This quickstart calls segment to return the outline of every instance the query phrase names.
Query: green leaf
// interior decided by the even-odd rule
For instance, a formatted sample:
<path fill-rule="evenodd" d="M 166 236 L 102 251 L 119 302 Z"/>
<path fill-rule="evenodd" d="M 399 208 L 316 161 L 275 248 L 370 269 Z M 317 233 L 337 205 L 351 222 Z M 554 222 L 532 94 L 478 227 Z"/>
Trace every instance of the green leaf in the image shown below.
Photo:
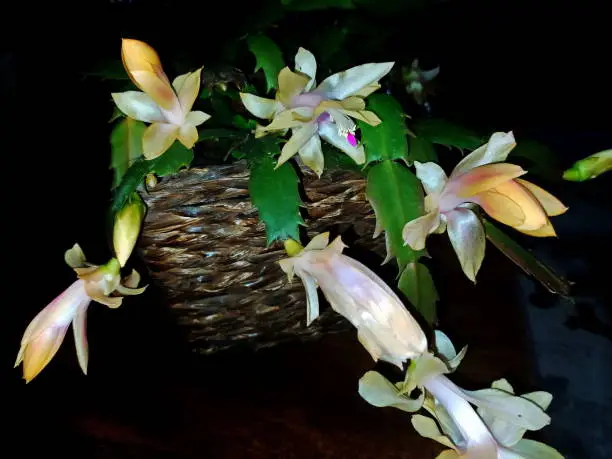
<path fill-rule="evenodd" d="M 398 284 L 399 289 L 403 292 L 411 303 L 422 315 L 431 326 L 436 322 L 436 304 L 439 299 L 431 274 L 426 266 L 418 262 L 408 263 L 401 275 Z"/>
<path fill-rule="evenodd" d="M 130 166 L 134 163 L 134 161 L 142 156 L 142 139 L 146 126 L 143 122 L 127 117 L 117 123 L 112 131 L 110 139 L 111 145 L 111 167 L 114 171 L 114 176 L 112 188 L 117 187 Z"/>
<path fill-rule="evenodd" d="M 384 94 L 374 94 L 368 98 L 368 109 L 376 113 L 382 121 L 378 126 L 371 126 L 364 122 L 358 121 L 359 127 L 361 131 L 361 138 L 366 150 L 366 164 L 380 160 L 384 160 L 405 159 L 408 153 L 408 148 L 406 138 L 407 130 L 404 121 L 404 113 L 400 104 L 392 96 Z"/>
<path fill-rule="evenodd" d="M 467 149 L 472 151 L 484 143 L 481 137 L 474 132 L 463 127 L 442 119 L 434 118 L 425 118 L 416 122 L 412 127 L 416 134 L 424 137 L 434 144 L 439 144 L 451 147 L 455 147 L 462 150 Z"/>
<path fill-rule="evenodd" d="M 256 63 L 255 72 L 263 70 L 267 85 L 266 92 L 277 87 L 277 79 L 279 73 L 285 65 L 281 51 L 277 45 L 270 38 L 262 34 L 250 36 L 247 39 L 249 49 L 256 58 Z"/>
<path fill-rule="evenodd" d="M 238 114 L 233 116 L 232 123 L 237 128 L 244 130 L 252 131 L 256 129 L 257 123 L 254 119 L 248 119 L 241 115 Z"/>
<path fill-rule="evenodd" d="M 185 147 L 177 141 L 163 154 L 158 158 L 151 160 L 146 160 L 142 156 L 132 164 L 123 177 L 120 183 L 115 190 L 111 207 L 111 215 L 121 210 L 131 195 L 144 180 L 147 174 L 154 173 L 162 177 L 168 175 L 178 172 L 182 167 L 189 167 L 193 159 L 193 151 Z"/>
<path fill-rule="evenodd" d="M 331 8 L 354 9 L 355 7 L 353 0 L 281 0 L 281 2 L 288 10 L 297 11 L 305 11 L 326 9 Z"/>
<path fill-rule="evenodd" d="M 557 180 L 561 175 L 561 170 L 558 159 L 554 152 L 546 145 L 532 139 L 519 139 L 515 148 L 510 152 L 509 157 L 518 157 L 526 159 L 529 163 L 525 166 L 529 173 L 535 175 L 551 180 Z"/>
<path fill-rule="evenodd" d="M 392 161 L 383 161 L 373 166 L 370 170 L 367 177 L 366 195 L 375 212 L 378 228 L 384 230 L 387 243 L 387 258 L 396 257 L 401 274 L 409 263 L 415 262 L 421 255 L 423 251 L 415 251 L 405 244 L 402 237 L 402 230 L 406 223 L 424 214 L 423 194 L 420 182 L 417 178 L 407 167 Z"/>
<path fill-rule="evenodd" d="M 428 139 L 422 136 L 418 136 L 416 137 L 408 137 L 409 150 L 407 159 L 411 163 L 417 161 L 422 163 L 429 162 L 438 162 L 438 155 L 432 142 Z"/>
<path fill-rule="evenodd" d="M 299 240 L 298 225 L 305 225 L 299 211 L 301 203 L 298 188 L 298 177 L 293 167 L 287 162 L 275 170 L 276 162 L 275 156 L 280 153 L 280 148 L 274 139 L 268 137 L 260 139 L 250 138 L 242 149 L 246 153 L 250 169 L 249 191 L 253 206 L 257 208 L 259 213 L 259 219 L 265 223 L 268 245 L 277 240 L 283 240 L 289 238 Z"/>
<path fill-rule="evenodd" d="M 193 160 L 194 156 L 193 150 L 187 148 L 177 141 L 175 141 L 173 145 L 163 154 L 159 157 L 150 161 L 153 163 L 151 167 L 151 172 L 162 177 L 176 173 L 183 168 L 188 168 Z"/>
<path fill-rule="evenodd" d="M 233 129 L 217 128 L 213 128 L 209 129 L 201 129 L 199 132 L 199 137 L 197 142 L 208 140 L 227 139 L 237 140 L 244 139 L 246 136 L 244 132 L 238 131 Z"/>
<path fill-rule="evenodd" d="M 210 99 L 209 99 L 212 107 L 212 111 L 213 115 L 212 120 L 214 120 L 215 125 L 229 126 L 233 126 L 233 121 L 234 113 L 230 105 L 231 101 L 226 97 L 222 94 L 217 91 L 214 91 Z"/>
<path fill-rule="evenodd" d="M 497 248 L 527 274 L 533 277 L 552 293 L 568 297 L 570 293 L 571 283 L 561 277 L 527 250 L 508 236 L 501 230 L 486 219 L 482 219 L 487 239 Z"/>

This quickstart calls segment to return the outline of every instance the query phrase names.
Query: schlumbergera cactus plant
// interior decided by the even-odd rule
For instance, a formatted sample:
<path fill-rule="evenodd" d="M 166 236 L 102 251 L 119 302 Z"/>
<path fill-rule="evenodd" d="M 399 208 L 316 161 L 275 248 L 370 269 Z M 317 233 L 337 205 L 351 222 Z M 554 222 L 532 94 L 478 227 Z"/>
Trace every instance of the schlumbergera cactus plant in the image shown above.
<path fill-rule="evenodd" d="M 251 175 L 251 199 L 265 225 L 269 244 L 283 244 L 288 257 L 277 261 L 290 282 L 298 276 L 307 292 L 306 327 L 319 317 L 319 288 L 332 308 L 356 327 L 358 339 L 375 361 L 382 360 L 397 366 L 405 375 L 402 381 L 391 381 L 371 370 L 359 380 L 359 394 L 374 407 L 393 407 L 411 413 L 411 422 L 418 433 L 448 446 L 437 458 L 562 458 L 554 448 L 522 437 L 528 431 L 541 429 L 551 421 L 545 411 L 553 398 L 547 391 L 516 395 L 507 380 L 494 381 L 490 388 L 474 391 L 462 390 L 448 378 L 466 355 L 465 348 L 459 354 L 444 332 L 426 333 L 406 305 L 410 303 L 432 329 L 437 328 L 435 282 L 423 260 L 429 235 L 447 233 L 462 270 L 470 281 L 476 282 L 485 253 L 487 239 L 555 293 L 567 294 L 567 284 L 494 225 L 493 220 L 532 237 L 556 236 L 550 218 L 566 212 L 567 208 L 547 191 L 522 178 L 528 171 L 507 161 L 517 142 L 512 132 L 493 132 L 481 138 L 469 131 L 435 119 L 409 120 L 399 100 L 381 89 L 381 83 L 394 68 L 395 62 L 365 63 L 328 76 L 322 72 L 312 51 L 298 47 L 292 66 L 284 66 L 280 51 L 268 37 L 257 35 L 247 40 L 268 85 L 259 95 L 255 85 L 244 82 L 236 92 L 223 83 L 204 81 L 201 66 L 170 81 L 155 50 L 141 40 L 123 39 L 121 49 L 122 63 L 134 87 L 111 95 L 116 105 L 111 143 L 114 178 L 111 210 L 113 257 L 101 267 L 87 263 L 78 244 L 66 252 L 65 260 L 79 278 L 36 316 L 24 332 L 16 364 L 23 364 L 23 378 L 29 383 L 47 366 L 61 345 L 69 325 L 73 325 L 78 361 L 85 374 L 89 360 L 84 316 L 92 300 L 114 308 L 121 305 L 123 296 L 143 293 L 139 274 L 134 271 L 122 281 L 121 270 L 128 264 L 147 211 L 140 194 L 143 185 L 154 186 L 157 180 L 192 164 L 195 145 L 208 141 L 227 142 L 229 157 L 247 160 Z M 397 266 L 397 286 L 403 299 L 373 271 L 342 252 L 346 246 L 338 236 L 330 244 L 329 233 L 318 234 L 303 247 L 298 230 L 304 222 L 300 215 L 299 180 L 292 161 L 322 176 L 330 158 L 335 166 L 357 170 L 367 180 L 366 194 L 376 218 L 375 238 L 385 233 L 387 256 L 383 263 L 394 261 Z M 439 68 L 423 73 L 415 60 L 405 90 L 423 104 L 425 84 L 439 73 Z M 459 160 L 448 176 L 439 163 L 434 143 L 473 151 Z M 568 178 L 593 173 L 578 165 Z M 273 98 L 265 97 L 270 90 L 276 90 Z M 216 116 L 225 120 L 215 125 Z"/>

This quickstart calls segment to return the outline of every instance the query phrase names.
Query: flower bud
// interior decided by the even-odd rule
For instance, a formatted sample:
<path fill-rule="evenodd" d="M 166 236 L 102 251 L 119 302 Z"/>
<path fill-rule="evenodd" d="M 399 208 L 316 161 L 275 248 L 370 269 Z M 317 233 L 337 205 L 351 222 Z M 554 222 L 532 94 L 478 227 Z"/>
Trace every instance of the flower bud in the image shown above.
<path fill-rule="evenodd" d="M 130 256 L 138 238 L 142 224 L 146 211 L 146 207 L 139 195 L 134 193 L 123 208 L 116 214 L 113 229 L 113 245 L 116 256 L 122 268 Z"/>

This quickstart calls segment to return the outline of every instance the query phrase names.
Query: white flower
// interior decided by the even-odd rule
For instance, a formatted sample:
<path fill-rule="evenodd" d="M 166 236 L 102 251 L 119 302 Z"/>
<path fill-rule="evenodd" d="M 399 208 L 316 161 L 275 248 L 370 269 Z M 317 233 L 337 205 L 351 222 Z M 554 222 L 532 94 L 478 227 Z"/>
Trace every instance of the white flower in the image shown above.
<path fill-rule="evenodd" d="M 272 131 L 281 131 L 292 130 L 292 137 L 283 147 L 277 167 L 298 153 L 303 162 L 320 176 L 323 170 L 324 161 L 320 140 L 322 138 L 347 154 L 358 164 L 365 163 L 365 154 L 363 146 L 359 145 L 355 136 L 356 124 L 351 118 L 357 119 L 374 126 L 382 121 L 372 112 L 365 110 L 364 98 L 380 88 L 378 81 L 390 71 L 394 62 L 363 64 L 330 76 L 315 88 L 317 64 L 314 55 L 301 47 L 295 57 L 295 73 L 286 67 L 279 72 L 277 97 L 273 100 L 241 92 L 241 98 L 245 107 L 255 116 L 273 121 L 265 127 L 258 126 L 256 136 L 265 135 Z"/>
<path fill-rule="evenodd" d="M 427 341 L 424 333 L 417 322 L 406 309 L 398 297 L 385 282 L 367 267 L 342 253 L 345 246 L 339 237 L 329 244 L 329 233 L 322 233 L 313 238 L 303 250 L 293 241 L 294 249 L 287 249 L 292 257 L 278 261 L 281 267 L 291 281 L 295 273 L 302 280 L 307 296 L 307 325 L 319 316 L 317 289 L 319 287 L 334 310 L 345 317 L 357 328 L 359 340 L 375 360 L 380 359 L 394 364 L 401 368 L 403 362 L 423 354 L 427 348 Z"/>

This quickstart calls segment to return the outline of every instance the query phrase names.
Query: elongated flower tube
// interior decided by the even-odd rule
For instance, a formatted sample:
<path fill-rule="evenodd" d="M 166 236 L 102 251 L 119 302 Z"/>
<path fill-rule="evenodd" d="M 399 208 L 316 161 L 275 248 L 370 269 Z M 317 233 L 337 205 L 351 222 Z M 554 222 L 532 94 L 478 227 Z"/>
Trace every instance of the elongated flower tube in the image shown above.
<path fill-rule="evenodd" d="M 548 217 L 562 214 L 568 210 L 558 199 L 536 185 L 518 178 L 527 172 L 519 166 L 503 162 L 516 144 L 513 133 L 493 133 L 487 143 L 475 150 L 460 161 L 448 178 L 440 166 L 432 162 L 424 163 L 415 162 L 416 172 L 427 194 L 425 201 L 425 215 L 407 223 L 403 230 L 403 241 L 415 250 L 423 250 L 428 234 L 447 232 L 466 276 L 474 282 L 484 256 L 486 239 L 482 224 L 471 206 L 478 205 L 491 217 L 528 235 L 539 237 L 556 236 L 555 231 Z"/>
<path fill-rule="evenodd" d="M 300 277 L 306 290 L 307 300 L 307 321 L 308 325 L 319 316 L 319 305 L 317 291 L 318 286 L 334 310 L 345 317 L 357 328 L 359 340 L 375 361 L 380 359 L 402 367 L 402 363 L 419 355 L 427 350 L 427 341 L 425 335 L 419 325 L 388 285 L 367 267 L 342 253 L 345 246 L 339 236 L 329 245 L 329 233 L 323 233 L 314 237 L 304 249 L 296 242 L 291 240 L 286 243 L 286 251 L 292 257 L 278 261 L 281 267 L 291 281 L 294 274 Z"/>
<path fill-rule="evenodd" d="M 98 266 L 87 263 L 79 244 L 75 245 L 65 253 L 65 262 L 76 271 L 78 279 L 38 314 L 29 324 L 22 338 L 19 352 L 14 367 L 23 362 L 23 377 L 28 383 L 41 372 L 56 354 L 64 339 L 69 326 L 72 323 L 78 361 L 83 373 L 87 375 L 88 357 L 88 344 L 86 334 L 86 315 L 89 304 L 93 300 L 114 309 L 122 304 L 121 296 L 110 296 L 111 294 L 128 295 L 137 295 L 144 291 L 146 287 L 136 288 L 140 280 L 139 274 L 135 271 L 121 284 L 119 261 L 113 258 L 106 265 Z"/>
<path fill-rule="evenodd" d="M 144 42 L 131 39 L 122 39 L 122 57 L 124 66 L 132 82 L 143 92 L 133 91 L 112 94 L 115 104 L 127 116 L 150 124 L 143 136 L 143 153 L 146 159 L 153 159 L 164 153 L 177 139 L 187 148 L 192 148 L 198 138 L 197 126 L 209 119 L 210 115 L 203 112 L 191 110 L 199 92 L 201 69 L 177 77 L 171 84 L 163 69 L 158 55 L 154 49 Z"/>
<path fill-rule="evenodd" d="M 317 63 L 313 54 L 304 48 L 299 48 L 295 58 L 295 73 L 285 66 L 278 75 L 278 89 L 275 99 L 268 99 L 246 93 L 241 93 L 241 98 L 244 105 L 255 117 L 272 120 L 266 127 L 258 126 L 255 136 L 262 136 L 275 131 L 293 130 L 291 138 L 283 147 L 277 166 L 281 165 L 297 153 L 303 162 L 320 176 L 324 167 L 324 160 L 320 139 L 322 138 L 348 155 L 358 164 L 365 163 L 365 154 L 363 146 L 359 144 L 355 135 L 356 125 L 352 118 L 360 120 L 373 126 L 378 125 L 381 121 L 374 113 L 366 110 L 364 98 L 380 88 L 378 81 L 390 71 L 394 62 L 363 64 L 330 76 L 315 88 Z"/>

